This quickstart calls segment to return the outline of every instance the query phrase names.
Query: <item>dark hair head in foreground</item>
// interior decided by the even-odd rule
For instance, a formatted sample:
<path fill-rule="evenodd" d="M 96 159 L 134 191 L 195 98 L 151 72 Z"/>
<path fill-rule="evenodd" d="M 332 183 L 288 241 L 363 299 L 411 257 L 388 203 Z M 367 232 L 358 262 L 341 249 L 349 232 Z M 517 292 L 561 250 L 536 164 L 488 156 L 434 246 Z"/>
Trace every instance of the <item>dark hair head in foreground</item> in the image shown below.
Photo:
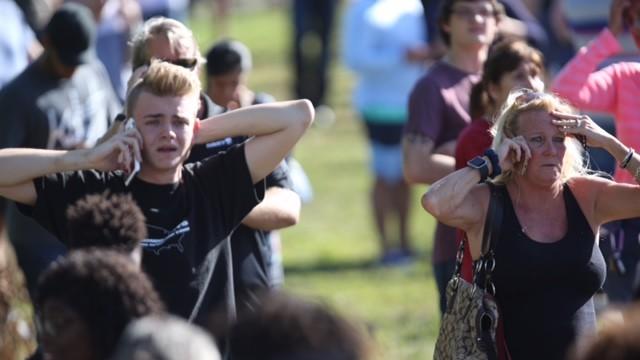
<path fill-rule="evenodd" d="M 37 313 L 37 328 L 44 352 L 49 354 L 52 359 L 63 359 L 68 360 L 86 358 L 104 359 L 111 355 L 122 332 L 131 320 L 144 316 L 163 312 L 164 306 L 148 278 L 130 259 L 118 252 L 94 249 L 75 251 L 53 263 L 42 275 L 39 282 L 34 303 Z"/>
<path fill-rule="evenodd" d="M 623 310 L 615 309 L 609 311 L 605 311 L 599 319 L 600 325 L 597 333 L 583 343 L 578 343 L 576 348 L 570 358 L 572 360 L 598 360 L 602 359 L 613 360 L 625 360 L 640 359 L 640 322 L 640 305 L 634 304 L 628 308 Z"/>
<path fill-rule="evenodd" d="M 68 208 L 66 213 L 68 222 L 69 232 L 68 246 L 72 249 L 95 247 L 103 247 L 130 253 L 137 249 L 141 241 L 147 237 L 147 232 L 144 215 L 130 194 L 112 194 L 107 191 L 100 194 L 90 194 L 80 199 Z"/>
<path fill-rule="evenodd" d="M 237 322 L 224 334 L 217 334 L 219 339 L 228 338 L 232 359 L 237 360 L 252 360 L 256 359 L 269 360 L 356 360 L 370 359 L 373 352 L 372 342 L 364 330 L 325 305 L 301 299 L 282 292 L 273 291 L 263 293 L 260 297 L 260 305 L 253 311 L 246 311 L 240 315 Z"/>
<path fill-rule="evenodd" d="M 159 316 L 150 316 L 135 320 L 128 325 L 121 338 L 114 356 L 111 360 L 220 360 L 220 354 L 211 336 L 202 329 L 195 325 L 189 323 L 184 319 L 169 315 L 161 315 Z"/>

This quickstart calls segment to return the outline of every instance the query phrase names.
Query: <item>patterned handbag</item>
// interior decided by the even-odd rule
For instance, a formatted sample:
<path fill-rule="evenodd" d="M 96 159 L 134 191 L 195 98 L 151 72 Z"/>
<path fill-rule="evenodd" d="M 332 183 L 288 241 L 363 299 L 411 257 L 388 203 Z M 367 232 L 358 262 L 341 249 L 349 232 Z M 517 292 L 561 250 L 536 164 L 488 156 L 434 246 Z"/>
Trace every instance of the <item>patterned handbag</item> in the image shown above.
<path fill-rule="evenodd" d="M 434 355 L 434 360 L 458 360 L 462 359 L 485 360 L 498 360 L 496 338 L 498 323 L 498 307 L 494 298 L 495 288 L 491 279 L 491 274 L 495 266 L 494 251 L 502 221 L 503 209 L 501 194 L 492 183 L 487 183 L 491 191 L 491 196 L 483 234 L 482 257 L 475 262 L 473 275 L 474 281 L 470 283 L 460 277 L 460 271 L 465 241 L 462 241 L 458 250 L 454 275 L 447 285 L 446 291 L 447 307 L 442 319 L 441 325 L 435 348 Z"/>

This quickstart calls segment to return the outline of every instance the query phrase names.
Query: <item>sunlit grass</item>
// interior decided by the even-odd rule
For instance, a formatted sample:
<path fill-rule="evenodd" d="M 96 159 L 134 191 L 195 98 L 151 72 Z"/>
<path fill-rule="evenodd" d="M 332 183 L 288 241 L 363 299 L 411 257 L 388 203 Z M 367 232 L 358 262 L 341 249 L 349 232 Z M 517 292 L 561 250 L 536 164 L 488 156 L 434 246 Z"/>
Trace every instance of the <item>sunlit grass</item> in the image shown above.
<path fill-rule="evenodd" d="M 413 265 L 401 268 L 381 268 L 372 266 L 378 255 L 378 248 L 370 211 L 369 198 L 370 174 L 368 168 L 368 151 L 359 119 L 350 107 L 353 78 L 336 57 L 333 64 L 329 102 L 337 114 L 337 122 L 329 129 L 316 127 L 311 129 L 295 150 L 295 156 L 303 165 L 313 184 L 315 195 L 313 202 L 304 206 L 300 224 L 283 232 L 283 240 L 286 271 L 286 288 L 293 292 L 325 301 L 344 313 L 366 323 L 382 350 L 384 359 L 431 359 L 439 320 L 435 287 L 429 262 L 433 220 L 419 207 L 419 195 L 424 189 L 414 189 L 411 234 L 420 257 Z M 234 14 L 230 24 L 230 36 L 246 43 L 253 52 L 254 67 L 250 82 L 255 90 L 268 92 L 280 99 L 291 99 L 290 31 L 289 16 L 285 8 Z M 190 23 L 198 38 L 203 52 L 209 48 L 217 36 L 207 8 L 196 12 Z"/>

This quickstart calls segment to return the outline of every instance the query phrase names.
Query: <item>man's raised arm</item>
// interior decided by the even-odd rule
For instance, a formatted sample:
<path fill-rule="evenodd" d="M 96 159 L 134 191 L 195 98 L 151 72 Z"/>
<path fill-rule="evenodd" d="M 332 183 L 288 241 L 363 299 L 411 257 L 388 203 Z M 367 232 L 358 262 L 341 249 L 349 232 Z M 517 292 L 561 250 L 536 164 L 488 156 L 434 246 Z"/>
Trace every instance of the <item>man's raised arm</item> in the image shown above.
<path fill-rule="evenodd" d="M 106 171 L 119 169 L 129 170 L 134 157 L 140 160 L 139 141 L 134 135 L 122 133 L 93 148 L 71 151 L 24 148 L 6 148 L 0 150 L 0 173 L 0 196 L 25 204 L 33 205 L 37 199 L 37 194 L 32 181 L 36 178 L 54 173 L 77 170 L 94 169 Z"/>
<path fill-rule="evenodd" d="M 312 104 L 307 100 L 293 100 L 295 101 L 278 102 L 251 106 L 228 112 L 202 121 L 200 130 L 196 139 L 196 143 L 203 143 L 231 136 L 239 136 L 244 135 L 254 137 L 247 142 L 245 151 L 247 163 L 254 183 L 262 179 L 274 169 L 292 149 L 313 121 L 314 113 Z"/>

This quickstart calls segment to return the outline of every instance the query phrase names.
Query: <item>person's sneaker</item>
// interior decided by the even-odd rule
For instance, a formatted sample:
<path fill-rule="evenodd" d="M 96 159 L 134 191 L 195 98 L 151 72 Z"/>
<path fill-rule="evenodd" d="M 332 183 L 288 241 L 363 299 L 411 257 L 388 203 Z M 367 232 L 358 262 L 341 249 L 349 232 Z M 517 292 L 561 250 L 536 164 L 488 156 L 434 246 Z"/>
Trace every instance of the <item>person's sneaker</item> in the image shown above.
<path fill-rule="evenodd" d="M 413 261 L 413 257 L 406 252 L 402 250 L 391 250 L 384 253 L 380 259 L 379 263 L 383 266 L 398 266 L 409 265 Z"/>

